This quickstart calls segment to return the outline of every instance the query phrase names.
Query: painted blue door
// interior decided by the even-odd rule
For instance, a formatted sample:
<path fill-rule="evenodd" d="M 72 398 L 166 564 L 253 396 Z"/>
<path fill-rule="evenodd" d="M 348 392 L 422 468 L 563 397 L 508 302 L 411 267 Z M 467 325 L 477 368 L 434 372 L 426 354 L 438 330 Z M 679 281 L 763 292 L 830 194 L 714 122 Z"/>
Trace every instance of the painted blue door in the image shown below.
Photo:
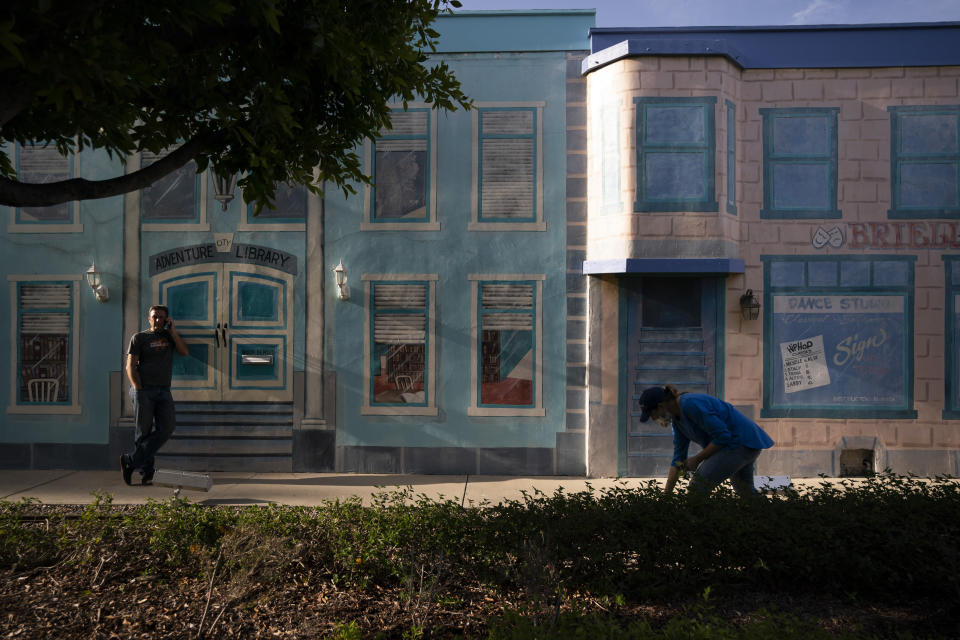
<path fill-rule="evenodd" d="M 176 399 L 187 401 L 288 401 L 292 399 L 292 336 L 293 279 L 291 275 L 268 268 L 245 264 L 217 263 L 192 266 L 165 273 L 154 280 L 154 300 L 169 307 L 171 315 L 190 352 L 188 356 L 175 358 L 172 390 Z"/>
<path fill-rule="evenodd" d="M 672 432 L 652 420 L 641 424 L 639 398 L 645 387 L 672 384 L 682 391 L 718 394 L 717 360 L 722 332 L 723 299 L 720 293 L 723 281 L 716 278 L 672 277 L 646 277 L 623 283 L 627 297 L 628 311 L 626 396 L 628 404 L 625 446 L 624 476 L 666 476 L 672 457 Z"/>

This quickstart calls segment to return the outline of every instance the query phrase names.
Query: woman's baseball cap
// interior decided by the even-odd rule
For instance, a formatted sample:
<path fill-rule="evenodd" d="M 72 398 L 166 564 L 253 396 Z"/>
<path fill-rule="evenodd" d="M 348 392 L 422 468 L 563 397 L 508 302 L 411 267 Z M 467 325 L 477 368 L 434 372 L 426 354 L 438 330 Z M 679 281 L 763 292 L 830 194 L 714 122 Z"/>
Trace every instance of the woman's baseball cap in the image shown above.
<path fill-rule="evenodd" d="M 652 412 L 666 397 L 666 393 L 663 387 L 650 387 L 642 392 L 639 401 L 642 411 L 640 417 L 640 422 L 647 422 Z"/>

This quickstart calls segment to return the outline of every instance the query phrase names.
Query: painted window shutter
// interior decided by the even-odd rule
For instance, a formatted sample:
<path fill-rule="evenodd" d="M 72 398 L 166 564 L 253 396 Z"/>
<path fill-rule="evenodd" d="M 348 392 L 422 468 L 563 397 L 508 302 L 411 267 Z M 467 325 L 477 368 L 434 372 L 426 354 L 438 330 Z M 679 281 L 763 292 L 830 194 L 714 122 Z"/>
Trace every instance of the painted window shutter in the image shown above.
<path fill-rule="evenodd" d="M 376 343 L 393 344 L 424 344 L 426 340 L 426 284 L 376 284 L 374 291 L 374 339 Z"/>
<path fill-rule="evenodd" d="M 484 310 L 482 324 L 484 330 L 533 330 L 533 286 L 529 284 L 482 284 L 481 305 Z M 485 310 L 497 310 L 489 313 Z M 522 313 L 529 310 L 531 313 Z"/>
<path fill-rule="evenodd" d="M 482 113 L 482 131 L 481 214 L 483 218 L 524 219 L 534 217 L 535 152 L 534 147 L 534 111 L 529 109 L 517 110 L 487 110 Z"/>
<path fill-rule="evenodd" d="M 20 290 L 20 309 L 65 309 L 69 310 L 71 302 L 71 287 L 67 284 L 23 284 Z M 70 311 L 60 313 L 47 311 L 41 312 L 31 312 L 23 311 L 21 315 L 21 332 L 25 334 L 70 334 Z"/>

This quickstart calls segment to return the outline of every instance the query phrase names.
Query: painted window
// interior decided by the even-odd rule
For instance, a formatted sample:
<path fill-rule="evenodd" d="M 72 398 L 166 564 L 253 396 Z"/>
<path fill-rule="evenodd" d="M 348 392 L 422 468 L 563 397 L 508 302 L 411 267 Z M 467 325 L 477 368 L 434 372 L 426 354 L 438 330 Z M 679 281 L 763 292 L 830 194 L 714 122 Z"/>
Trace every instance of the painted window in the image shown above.
<path fill-rule="evenodd" d="M 190 161 L 159 179 L 150 186 L 140 191 L 140 215 L 143 228 L 149 230 L 185 230 L 189 229 L 204 230 L 209 228 L 206 222 L 206 185 L 205 174 L 198 174 L 196 162 Z M 146 167 L 168 155 L 175 148 L 171 148 L 158 153 L 147 151 L 141 152 L 141 167 Z"/>
<path fill-rule="evenodd" d="M 440 230 L 436 218 L 436 118 L 428 105 L 418 104 L 392 110 L 391 118 L 392 128 L 381 129 L 379 137 L 370 143 L 368 163 L 375 186 L 367 189 L 366 218 L 363 228 L 367 230 Z"/>
<path fill-rule="evenodd" d="M 542 138 L 542 103 L 479 103 L 473 112 L 474 142 L 474 193 L 472 219 L 468 230 L 485 231 L 526 230 L 543 230 L 541 146 Z"/>
<path fill-rule="evenodd" d="M 542 319 L 541 306 L 543 275 L 494 275 L 470 275 L 473 308 L 471 399 L 467 414 L 476 416 L 544 415 L 542 396 Z"/>
<path fill-rule="evenodd" d="M 715 193 L 715 97 L 674 98 L 662 97 L 634 98 L 636 109 L 638 179 L 634 211 L 718 211 Z"/>
<path fill-rule="evenodd" d="M 946 343 L 948 347 L 948 352 L 945 359 L 945 367 L 946 405 L 943 412 L 943 419 L 960 419 L 960 256 L 954 255 L 943 255 L 946 273 L 945 286 L 946 301 L 945 310 Z"/>
<path fill-rule="evenodd" d="M 762 256 L 764 267 L 764 417 L 891 418 L 916 418 L 913 406 L 913 366 L 914 270 L 915 256 Z"/>
<path fill-rule="evenodd" d="M 785 108 L 781 109 L 759 109 L 763 119 L 764 206 L 760 218 L 792 219 L 840 218 L 842 213 L 837 206 L 837 118 L 838 108 Z"/>
<path fill-rule="evenodd" d="M 621 168 L 620 141 L 620 119 L 621 101 L 619 97 L 606 96 L 601 108 L 592 112 L 594 130 L 600 132 L 601 160 L 601 169 L 602 213 L 619 213 L 622 207 L 620 174 Z"/>
<path fill-rule="evenodd" d="M 280 231 L 304 231 L 306 223 L 309 199 L 312 194 L 304 185 L 289 185 L 285 183 L 278 183 L 276 189 L 273 207 L 263 207 L 258 215 L 254 215 L 255 205 L 251 203 L 244 207 L 242 220 L 238 226 L 238 230 Z"/>
<path fill-rule="evenodd" d="M 960 218 L 960 105 L 910 106 L 889 107 L 891 122 L 891 208 L 888 213 L 890 218 Z"/>
<path fill-rule="evenodd" d="M 23 182 L 44 184 L 76 178 L 78 174 L 78 161 L 75 155 L 62 156 L 54 144 L 11 144 L 8 148 L 14 156 L 11 160 L 16 168 L 18 180 Z M 11 221 L 8 227 L 8 232 L 47 233 L 80 232 L 84 229 L 78 219 L 79 207 L 77 201 L 42 207 L 29 207 L 11 208 Z"/>
<path fill-rule="evenodd" d="M 16 357 L 11 359 L 12 402 L 8 408 L 9 413 L 80 413 L 77 396 L 77 350 L 78 316 L 75 309 L 78 278 L 71 276 L 10 276 L 12 305 L 11 328 Z"/>
<path fill-rule="evenodd" d="M 361 413 L 391 415 L 436 415 L 435 394 L 434 300 L 436 276 L 365 276 L 365 294 L 367 310 L 367 328 L 365 334 L 365 351 L 368 370 L 366 396 Z"/>
<path fill-rule="evenodd" d="M 736 204 L 736 109 L 734 104 L 728 100 L 726 102 L 726 212 L 736 215 L 737 211 Z"/>

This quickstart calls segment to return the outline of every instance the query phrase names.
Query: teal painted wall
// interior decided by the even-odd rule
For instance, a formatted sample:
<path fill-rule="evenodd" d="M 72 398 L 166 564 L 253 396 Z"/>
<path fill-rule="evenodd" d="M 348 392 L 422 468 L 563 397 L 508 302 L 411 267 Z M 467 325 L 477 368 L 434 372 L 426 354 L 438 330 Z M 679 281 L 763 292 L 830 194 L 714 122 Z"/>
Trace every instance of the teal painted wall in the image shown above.
<path fill-rule="evenodd" d="M 325 210 L 327 281 L 328 365 L 338 373 L 337 445 L 354 446 L 556 447 L 556 432 L 564 429 L 565 386 L 566 250 L 565 192 L 566 186 L 565 88 L 566 58 L 564 53 L 511 53 L 444 56 L 470 97 L 479 102 L 543 102 L 543 206 L 546 231 L 467 231 L 471 216 L 472 152 L 472 113 L 462 111 L 438 115 L 437 201 L 441 231 L 360 231 L 364 203 L 362 187 L 356 196 L 341 200 L 329 194 Z M 471 293 L 469 274 L 543 274 L 543 401 L 546 417 L 478 417 L 466 415 L 470 401 Z M 364 274 L 436 274 L 437 416 L 362 416 L 364 355 Z M 337 302 L 332 267 L 342 260 L 350 275 L 351 299 Z"/>
<path fill-rule="evenodd" d="M 79 314 L 79 330 L 74 339 L 79 341 L 79 414 L 45 414 L 29 415 L 6 413 L 11 401 L 11 361 L 16 359 L 17 344 L 11 340 L 11 307 L 10 282 L 6 276 L 2 282 L 3 292 L 0 296 L 0 409 L 0 442 L 20 443 L 37 442 L 90 443 L 105 444 L 108 439 L 109 405 L 109 372 L 120 368 L 122 357 L 119 337 L 122 319 L 121 300 L 123 197 L 79 202 L 79 222 L 84 226 L 81 233 L 12 233 L 7 229 L 12 216 L 9 207 L 0 207 L 0 270 L 7 276 L 38 274 L 81 276 L 94 262 L 104 276 L 104 283 L 110 289 L 111 299 L 105 303 L 98 303 L 86 282 L 80 281 L 79 294 L 73 305 L 73 313 Z M 79 177 L 96 179 L 123 172 L 120 163 L 100 153 L 85 153 L 79 160 Z"/>

